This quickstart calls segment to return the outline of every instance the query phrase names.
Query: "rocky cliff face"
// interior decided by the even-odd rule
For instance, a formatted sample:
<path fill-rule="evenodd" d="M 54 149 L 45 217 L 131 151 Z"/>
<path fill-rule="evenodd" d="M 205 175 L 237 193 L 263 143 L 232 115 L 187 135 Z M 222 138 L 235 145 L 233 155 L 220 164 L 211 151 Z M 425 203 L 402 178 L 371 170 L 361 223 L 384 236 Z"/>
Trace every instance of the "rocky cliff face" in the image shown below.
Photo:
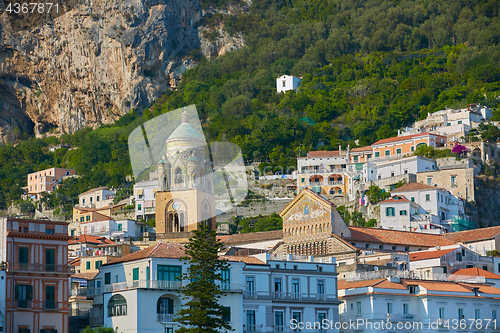
<path fill-rule="evenodd" d="M 14 27 L 11 19 L 5 11 L 0 18 L 0 142 L 14 141 L 17 129 L 38 136 L 49 133 L 55 134 L 65 132 L 70 133 L 87 126 L 95 127 L 103 123 L 110 123 L 133 108 L 141 110 L 163 94 L 168 89 L 176 86 L 183 72 L 196 64 L 187 56 L 192 49 L 198 48 L 207 56 L 219 55 L 243 45 L 242 36 L 229 36 L 224 32 L 214 41 L 204 40 L 202 32 L 205 28 L 200 24 L 204 14 L 198 2 L 190 0 L 118 0 L 102 1 L 82 0 L 64 14 L 49 21 L 22 29 Z"/>

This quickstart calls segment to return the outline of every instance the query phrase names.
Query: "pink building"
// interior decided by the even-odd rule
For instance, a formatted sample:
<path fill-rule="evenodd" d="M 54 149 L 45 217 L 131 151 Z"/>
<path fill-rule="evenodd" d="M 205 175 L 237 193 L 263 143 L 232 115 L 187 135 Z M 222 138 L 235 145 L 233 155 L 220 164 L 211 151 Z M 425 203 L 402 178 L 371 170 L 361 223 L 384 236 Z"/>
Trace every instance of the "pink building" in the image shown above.
<path fill-rule="evenodd" d="M 39 194 L 43 192 L 51 192 L 57 188 L 58 184 L 60 184 L 63 178 L 68 176 L 72 176 L 76 174 L 75 170 L 71 169 L 59 168 L 50 168 L 44 170 L 28 174 L 27 179 L 27 183 L 26 192 L 28 196 L 36 195 L 38 199 Z"/>

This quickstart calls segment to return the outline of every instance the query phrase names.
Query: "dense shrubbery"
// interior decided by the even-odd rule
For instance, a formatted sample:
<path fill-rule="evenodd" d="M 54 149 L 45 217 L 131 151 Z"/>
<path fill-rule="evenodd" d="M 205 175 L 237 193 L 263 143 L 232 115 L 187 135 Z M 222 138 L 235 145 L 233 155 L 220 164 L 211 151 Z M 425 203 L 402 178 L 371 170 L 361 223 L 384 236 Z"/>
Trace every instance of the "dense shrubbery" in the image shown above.
<path fill-rule="evenodd" d="M 263 216 L 261 215 L 254 217 L 239 218 L 235 221 L 240 228 L 241 226 L 241 233 L 255 232 L 277 230 L 282 230 L 282 219 L 277 213 L 273 213 L 268 216 Z"/>

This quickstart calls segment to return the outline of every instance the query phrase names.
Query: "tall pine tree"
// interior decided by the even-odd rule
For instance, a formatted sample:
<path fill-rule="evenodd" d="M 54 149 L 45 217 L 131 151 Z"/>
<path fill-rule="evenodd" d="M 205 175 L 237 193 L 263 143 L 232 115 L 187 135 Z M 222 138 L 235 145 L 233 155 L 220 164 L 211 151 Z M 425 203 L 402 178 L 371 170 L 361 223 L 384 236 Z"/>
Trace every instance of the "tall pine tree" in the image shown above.
<path fill-rule="evenodd" d="M 189 264 L 188 272 L 183 275 L 183 279 L 188 279 L 190 282 L 183 291 L 186 299 L 190 299 L 174 320 L 184 326 L 175 332 L 184 333 L 213 333 L 224 332 L 232 329 L 229 323 L 224 320 L 225 311 L 223 306 L 220 305 L 219 300 L 224 293 L 216 283 L 222 279 L 221 272 L 229 267 L 227 262 L 218 258 L 218 252 L 224 245 L 216 239 L 216 233 L 210 228 L 208 223 L 200 223 L 199 229 L 194 231 L 194 235 L 185 247 L 186 256 L 180 258 Z"/>

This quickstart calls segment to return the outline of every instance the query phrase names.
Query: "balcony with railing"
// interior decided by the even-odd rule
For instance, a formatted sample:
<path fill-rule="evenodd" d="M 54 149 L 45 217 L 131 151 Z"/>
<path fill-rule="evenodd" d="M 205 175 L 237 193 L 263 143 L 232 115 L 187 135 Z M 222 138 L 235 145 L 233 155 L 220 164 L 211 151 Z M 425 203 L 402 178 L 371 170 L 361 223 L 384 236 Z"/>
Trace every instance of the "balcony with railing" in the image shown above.
<path fill-rule="evenodd" d="M 82 296 L 86 296 L 87 294 L 87 288 L 85 287 L 81 287 L 83 288 L 79 288 L 71 289 L 70 292 L 70 296 L 73 297 Z"/>
<path fill-rule="evenodd" d="M 188 282 L 184 281 L 174 281 L 152 280 L 138 280 L 134 281 L 130 281 L 105 285 L 104 287 L 96 288 L 87 288 L 87 296 L 94 296 L 99 295 L 102 293 L 116 292 L 129 290 L 136 289 L 150 289 L 173 290 L 181 291 L 185 288 Z M 221 286 L 219 282 L 219 285 L 224 292 L 243 292 L 244 288 L 243 284 L 228 284 L 224 283 Z"/>
<path fill-rule="evenodd" d="M 359 319 L 363 319 L 365 321 L 376 321 L 395 322 L 393 323 L 400 322 L 413 322 L 417 321 L 417 316 L 413 314 L 400 314 L 378 313 L 364 313 L 360 315 L 345 315 L 341 314 L 340 317 L 341 322 L 348 322 L 350 321 L 354 322 Z"/>
<path fill-rule="evenodd" d="M 157 313 L 157 321 L 158 321 L 162 323 L 169 323 L 173 322 L 174 316 L 174 314 L 162 313 Z"/>
<path fill-rule="evenodd" d="M 44 273 L 67 274 L 75 274 L 75 267 L 70 265 L 65 265 L 43 264 L 19 263 L 8 262 L 6 268 L 7 272 L 40 272 Z"/>
<path fill-rule="evenodd" d="M 275 300 L 292 301 L 311 301 L 328 302 L 332 302 L 337 300 L 336 295 L 328 294 L 289 293 L 287 292 L 271 292 L 263 291 L 265 292 L 257 291 L 244 291 L 244 298 L 249 299 Z"/>
<path fill-rule="evenodd" d="M 14 307 L 18 309 L 31 309 L 32 307 L 32 300 L 15 300 L 14 303 Z"/>
<path fill-rule="evenodd" d="M 58 311 L 59 309 L 59 303 L 56 301 L 51 300 L 47 300 L 43 302 L 43 306 L 44 310 L 51 311 Z"/>

